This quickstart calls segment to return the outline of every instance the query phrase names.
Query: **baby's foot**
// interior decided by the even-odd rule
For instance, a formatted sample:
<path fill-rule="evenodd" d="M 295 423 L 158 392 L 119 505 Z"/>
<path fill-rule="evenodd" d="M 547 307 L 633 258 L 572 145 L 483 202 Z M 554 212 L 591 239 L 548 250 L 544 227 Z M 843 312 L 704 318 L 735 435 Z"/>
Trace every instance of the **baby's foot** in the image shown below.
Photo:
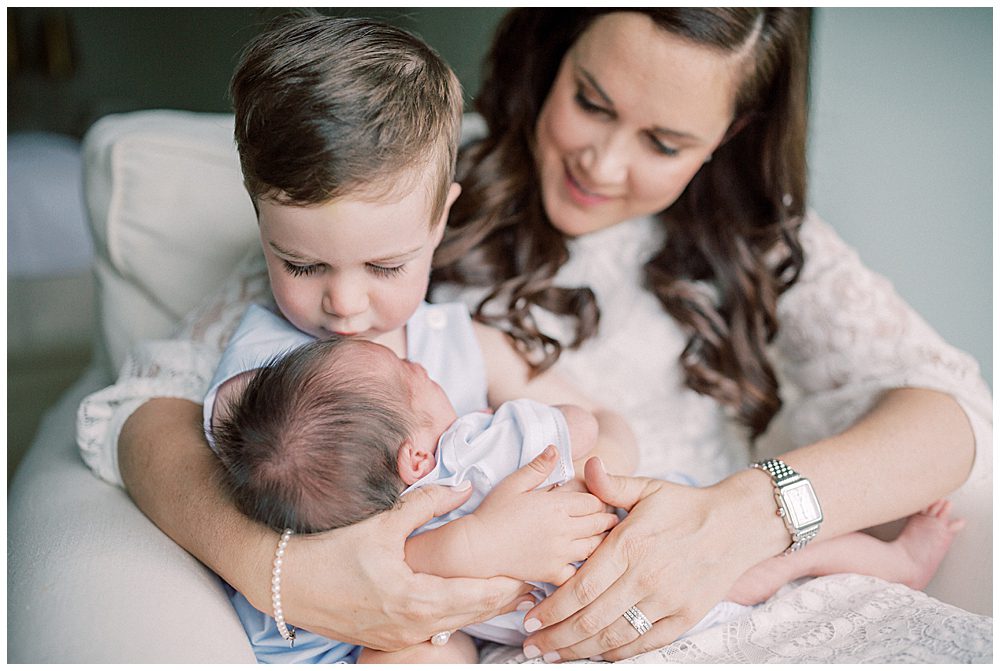
<path fill-rule="evenodd" d="M 948 517 L 951 507 L 950 501 L 942 499 L 935 502 L 924 510 L 911 516 L 897 539 L 892 543 L 904 550 L 904 556 L 913 563 L 909 566 L 901 566 L 901 582 L 914 589 L 923 591 L 934 575 L 956 535 L 966 524 L 965 520 L 960 518 L 952 519 Z"/>

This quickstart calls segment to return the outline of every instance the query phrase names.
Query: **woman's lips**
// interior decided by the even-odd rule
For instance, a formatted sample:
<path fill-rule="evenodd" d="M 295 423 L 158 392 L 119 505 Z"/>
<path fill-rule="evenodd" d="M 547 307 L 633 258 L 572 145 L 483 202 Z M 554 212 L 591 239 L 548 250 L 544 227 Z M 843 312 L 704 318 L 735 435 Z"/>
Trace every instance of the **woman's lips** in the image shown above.
<path fill-rule="evenodd" d="M 599 205 L 610 200 L 609 197 L 594 193 L 582 185 L 573 175 L 569 168 L 564 166 L 565 183 L 569 194 L 573 201 L 583 206 L 588 207 Z"/>

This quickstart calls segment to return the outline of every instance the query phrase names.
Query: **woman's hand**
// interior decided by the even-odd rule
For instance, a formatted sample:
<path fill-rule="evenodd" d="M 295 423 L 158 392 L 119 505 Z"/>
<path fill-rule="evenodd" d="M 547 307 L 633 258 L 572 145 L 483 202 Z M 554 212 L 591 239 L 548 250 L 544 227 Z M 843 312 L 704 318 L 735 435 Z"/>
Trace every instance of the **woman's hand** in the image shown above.
<path fill-rule="evenodd" d="M 573 576 L 576 570 L 572 564 L 590 556 L 618 521 L 617 516 L 606 511 L 604 503 L 593 495 L 572 487 L 557 487 L 541 490 L 535 489 L 544 481 L 558 460 L 556 449 L 551 445 L 529 464 L 506 478 L 490 492 L 472 515 L 452 523 L 465 525 L 469 550 L 485 575 L 504 575 L 525 580 L 545 581 L 560 585 Z"/>
<path fill-rule="evenodd" d="M 744 502 L 732 487 L 692 488 L 653 479 L 609 476 L 598 459 L 590 459 L 584 469 L 589 490 L 609 504 L 629 510 L 628 516 L 613 530 L 573 578 L 526 615 L 525 624 L 530 631 L 546 627 L 529 636 L 524 645 L 527 657 L 545 656 L 546 661 L 577 659 L 598 656 L 615 661 L 669 644 L 698 622 L 726 593 L 741 573 L 761 559 L 760 543 L 753 543 L 753 525 L 738 512 Z M 654 625 L 642 638 L 622 615 L 635 604 Z M 761 487 L 764 497 L 770 496 L 769 488 Z"/>
<path fill-rule="evenodd" d="M 425 641 L 442 630 L 451 631 L 514 609 L 530 591 L 530 585 L 511 578 L 443 578 L 423 573 L 414 573 L 404 560 L 404 543 L 411 532 L 433 517 L 452 510 L 467 499 L 472 489 L 460 490 L 432 485 L 407 494 L 397 508 L 354 525 L 311 536 L 293 536 L 286 550 L 282 579 L 282 603 L 287 622 L 327 637 L 381 650 L 396 650 Z"/>
<path fill-rule="evenodd" d="M 432 517 L 451 510 L 466 500 L 472 490 L 458 491 L 442 487 L 426 487 L 405 496 L 397 508 L 350 527 L 310 536 L 293 536 L 285 552 L 282 579 L 282 606 L 288 623 L 337 639 L 379 649 L 399 649 L 428 639 L 438 631 L 455 629 L 514 609 L 530 591 L 530 586 L 512 578 L 472 579 L 462 578 L 446 579 L 412 571 L 404 560 L 404 543 L 411 532 Z M 203 438 L 201 406 L 182 399 L 151 399 L 133 413 L 124 426 L 119 440 L 119 458 L 123 479 L 137 504 L 165 533 L 215 571 L 263 612 L 271 612 L 270 573 L 279 535 L 238 512 L 219 486 L 218 461 Z"/>

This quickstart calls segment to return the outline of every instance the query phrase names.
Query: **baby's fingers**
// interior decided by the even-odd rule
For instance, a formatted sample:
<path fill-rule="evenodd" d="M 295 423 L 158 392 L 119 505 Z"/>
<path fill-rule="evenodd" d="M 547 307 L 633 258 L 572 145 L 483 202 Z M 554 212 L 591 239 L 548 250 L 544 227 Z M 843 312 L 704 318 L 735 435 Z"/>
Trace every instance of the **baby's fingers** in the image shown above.
<path fill-rule="evenodd" d="M 589 558 L 608 534 L 607 532 L 593 536 L 573 541 L 570 545 L 569 560 L 575 562 L 581 562 Z"/>
<path fill-rule="evenodd" d="M 589 538 L 583 538 L 573 541 L 573 561 L 583 561 L 589 558 L 608 535 L 606 531 L 602 534 L 598 534 Z"/>
<path fill-rule="evenodd" d="M 614 528 L 619 522 L 617 515 L 606 513 L 599 513 L 582 517 L 575 517 L 568 521 L 564 529 L 563 537 L 573 540 L 590 538 L 602 534 Z"/>
<path fill-rule="evenodd" d="M 571 564 L 567 564 L 562 567 L 553 575 L 548 578 L 546 582 L 559 586 L 563 584 L 574 576 L 577 570 L 577 567 Z"/>
<path fill-rule="evenodd" d="M 608 512 L 606 504 L 598 498 L 592 494 L 583 492 L 568 492 L 562 491 L 558 494 L 564 498 L 563 504 L 567 513 L 572 516 L 583 516 L 601 513 Z"/>
<path fill-rule="evenodd" d="M 494 488 L 493 493 L 510 491 L 518 493 L 531 491 L 542 484 L 548 477 L 554 469 L 558 462 L 558 453 L 554 445 L 549 445 L 537 456 L 533 460 L 505 478 Z"/>

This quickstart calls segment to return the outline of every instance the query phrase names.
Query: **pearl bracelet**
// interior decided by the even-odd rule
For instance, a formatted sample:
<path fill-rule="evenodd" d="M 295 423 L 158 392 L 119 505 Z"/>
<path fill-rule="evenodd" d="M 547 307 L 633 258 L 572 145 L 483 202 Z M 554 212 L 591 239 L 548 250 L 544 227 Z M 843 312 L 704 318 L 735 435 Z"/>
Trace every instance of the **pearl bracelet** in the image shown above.
<path fill-rule="evenodd" d="M 295 629 L 286 624 L 284 617 L 281 600 L 281 578 L 283 559 L 288 542 L 293 533 L 292 529 L 286 528 L 282 534 L 278 543 L 273 564 L 271 585 L 272 597 L 273 615 L 278 630 L 283 639 L 289 642 L 294 647 Z"/>

